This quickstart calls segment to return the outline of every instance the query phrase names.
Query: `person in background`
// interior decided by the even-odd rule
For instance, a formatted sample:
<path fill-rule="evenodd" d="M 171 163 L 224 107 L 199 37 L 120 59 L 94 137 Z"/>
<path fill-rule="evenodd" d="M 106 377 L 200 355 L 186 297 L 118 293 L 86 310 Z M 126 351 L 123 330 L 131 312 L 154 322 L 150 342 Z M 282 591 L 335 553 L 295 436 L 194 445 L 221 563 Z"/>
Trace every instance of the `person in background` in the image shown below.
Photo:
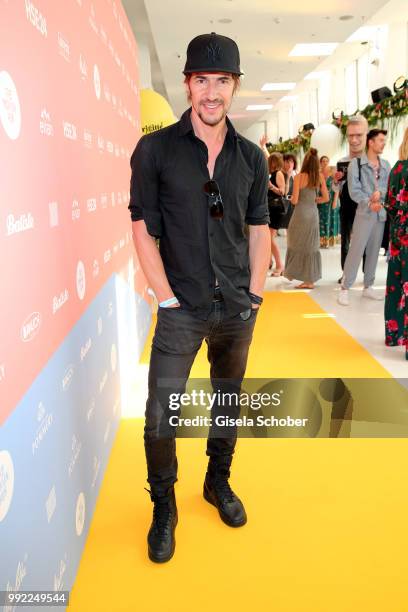
<path fill-rule="evenodd" d="M 336 243 L 339 233 L 339 215 L 337 207 L 338 193 L 332 189 L 334 179 L 333 174 L 333 168 L 329 164 L 329 158 L 323 155 L 320 159 L 320 168 L 325 180 L 329 195 L 329 201 L 318 206 L 320 229 L 320 248 L 328 248 Z"/>
<path fill-rule="evenodd" d="M 338 202 L 339 198 L 339 192 L 333 190 L 334 177 L 336 170 L 334 166 L 331 166 L 330 169 L 330 188 L 329 192 L 331 203 L 330 217 L 329 236 L 329 247 L 339 244 L 341 239 L 340 234 L 340 229 L 339 206 Z M 329 185 L 327 181 L 326 182 L 329 190 Z"/>
<path fill-rule="evenodd" d="M 329 201 L 321 204 L 318 208 L 320 236 L 320 248 L 328 248 L 329 246 L 331 211 L 331 197 Z M 332 178 L 330 174 L 329 158 L 323 155 L 320 159 L 320 170 L 325 180 L 328 191 L 331 196 L 331 186 Z"/>
<path fill-rule="evenodd" d="M 268 158 L 269 177 L 268 194 L 268 202 L 270 222 L 269 224 L 271 237 L 271 260 L 275 259 L 275 268 L 272 272 L 272 276 L 277 277 L 281 276 L 283 272 L 283 264 L 278 244 L 276 240 L 277 232 L 282 226 L 284 218 L 285 212 L 282 199 L 284 197 L 286 188 L 284 175 L 282 171 L 283 167 L 283 158 L 280 153 L 274 152 Z"/>
<path fill-rule="evenodd" d="M 408 361 L 408 127 L 405 131 L 403 140 L 399 150 L 399 159 L 390 172 L 387 194 L 384 206 L 387 210 L 390 221 L 390 255 L 388 268 L 384 315 L 385 315 L 385 342 L 387 346 L 401 345 L 406 347 L 405 357 Z"/>
<path fill-rule="evenodd" d="M 287 230 L 294 208 L 290 202 L 293 191 L 293 186 L 294 178 L 296 174 L 297 166 L 297 160 L 296 155 L 289 153 L 283 155 L 283 171 L 285 179 L 285 196 L 289 203 L 287 211 L 282 221 L 282 228 Z"/>
<path fill-rule="evenodd" d="M 317 149 L 311 148 L 304 158 L 300 174 L 295 177 L 291 202 L 295 209 L 288 227 L 287 242 L 288 246 L 286 256 L 284 276 L 290 280 L 296 279 L 304 281 L 295 288 L 302 289 L 313 289 L 315 282 L 321 278 L 321 255 L 319 249 L 319 218 L 316 204 L 321 204 L 329 200 L 329 196 L 324 178 L 320 171 Z M 322 195 L 318 196 L 319 189 Z"/>
<path fill-rule="evenodd" d="M 340 193 L 340 210 L 339 208 L 341 239 L 341 267 L 343 271 L 350 243 L 351 232 L 357 207 L 357 203 L 353 201 L 350 195 L 348 185 L 344 172 L 336 172 L 332 186 L 333 190 Z M 366 139 L 368 128 L 368 123 L 365 117 L 361 115 L 354 115 L 349 118 L 346 130 L 346 135 L 349 146 L 349 154 L 338 161 L 343 162 L 350 162 L 352 159 L 361 157 L 365 153 Z M 342 278 L 337 281 L 340 283 Z"/>
<path fill-rule="evenodd" d="M 338 303 L 344 306 L 349 304 L 349 290 L 355 281 L 360 263 L 365 250 L 366 258 L 364 273 L 364 284 L 363 297 L 371 299 L 383 299 L 383 296 L 375 292 L 372 286 L 374 284 L 379 252 L 383 236 L 386 217 L 384 205 L 390 168 L 389 162 L 379 157 L 385 147 L 387 131 L 380 129 L 371 129 L 367 136 L 367 153 L 360 158 L 353 159 L 348 168 L 348 188 L 351 197 L 358 205 L 352 229 L 352 236 L 350 246 L 344 266 L 344 271 Z"/>

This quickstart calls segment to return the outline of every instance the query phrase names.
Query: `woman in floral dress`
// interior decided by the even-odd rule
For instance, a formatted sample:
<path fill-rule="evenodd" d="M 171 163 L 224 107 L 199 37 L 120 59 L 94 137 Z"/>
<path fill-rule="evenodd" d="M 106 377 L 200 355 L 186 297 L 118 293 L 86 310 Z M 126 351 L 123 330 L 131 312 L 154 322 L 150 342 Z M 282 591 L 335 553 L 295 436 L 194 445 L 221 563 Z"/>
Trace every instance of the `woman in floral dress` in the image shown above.
<path fill-rule="evenodd" d="M 318 206 L 320 239 L 320 248 L 329 248 L 331 205 L 331 200 Z M 331 187 L 331 182 L 329 162 L 329 158 L 323 155 L 320 159 L 320 170 L 326 182 L 326 184 L 330 195 Z"/>
<path fill-rule="evenodd" d="M 330 247 L 340 243 L 340 226 L 339 209 L 339 205 L 338 201 L 339 193 L 332 190 L 332 186 L 334 179 L 335 167 L 331 167 L 331 174 L 326 182 L 330 197 L 330 203 L 331 207 L 330 212 L 329 243 Z"/>
<path fill-rule="evenodd" d="M 395 164 L 390 173 L 387 199 L 385 203 L 390 219 L 390 256 L 388 269 L 385 305 L 385 324 L 386 346 L 392 346 L 401 345 L 406 347 L 405 357 L 408 361 L 408 127 L 399 151 L 399 161 Z"/>
<path fill-rule="evenodd" d="M 334 173 L 332 168 L 329 164 L 329 158 L 323 155 L 320 159 L 320 168 L 325 180 L 330 199 L 327 203 L 321 204 L 318 208 L 319 214 L 320 248 L 327 248 L 333 246 L 339 242 L 339 211 L 337 203 L 338 193 L 332 190 L 333 178 Z"/>

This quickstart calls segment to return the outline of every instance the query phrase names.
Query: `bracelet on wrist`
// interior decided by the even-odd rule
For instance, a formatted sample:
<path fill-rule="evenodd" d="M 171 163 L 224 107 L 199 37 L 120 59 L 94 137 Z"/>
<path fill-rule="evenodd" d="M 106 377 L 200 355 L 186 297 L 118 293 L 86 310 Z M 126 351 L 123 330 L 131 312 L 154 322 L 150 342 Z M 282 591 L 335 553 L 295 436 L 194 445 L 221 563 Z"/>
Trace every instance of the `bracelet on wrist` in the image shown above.
<path fill-rule="evenodd" d="M 263 298 L 251 292 L 248 292 L 248 297 L 249 295 L 250 301 L 254 304 L 261 305 L 263 301 Z"/>
<path fill-rule="evenodd" d="M 163 308 L 166 308 L 175 304 L 178 304 L 179 302 L 177 298 L 177 297 L 174 296 L 170 298 L 159 303 L 159 306 Z"/>

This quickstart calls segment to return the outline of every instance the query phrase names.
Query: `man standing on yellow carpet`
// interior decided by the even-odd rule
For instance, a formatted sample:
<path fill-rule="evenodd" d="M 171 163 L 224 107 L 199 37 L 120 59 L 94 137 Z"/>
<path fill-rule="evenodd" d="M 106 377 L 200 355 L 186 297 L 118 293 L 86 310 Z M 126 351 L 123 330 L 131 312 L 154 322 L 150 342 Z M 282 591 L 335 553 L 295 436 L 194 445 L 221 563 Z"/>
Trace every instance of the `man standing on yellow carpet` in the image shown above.
<path fill-rule="evenodd" d="M 248 353 L 269 263 L 270 244 L 267 201 L 268 173 L 263 153 L 257 146 L 238 134 L 227 117 L 233 96 L 239 85 L 241 72 L 238 47 L 232 39 L 212 33 L 198 36 L 189 43 L 184 71 L 186 92 L 191 106 L 176 124 L 142 137 L 131 158 L 132 171 L 130 208 L 136 249 L 143 270 L 159 302 L 158 318 L 152 345 L 144 438 L 151 499 L 154 503 L 153 520 L 148 536 L 149 558 L 156 562 L 168 561 L 174 553 L 177 512 L 174 485 L 177 480 L 177 462 L 175 446 L 175 428 L 170 425 L 169 395 L 183 392 L 196 354 L 205 338 L 207 345 L 214 393 L 238 391 L 245 373 Z M 239 404 L 224 406 L 215 401 L 211 411 L 212 424 L 207 444 L 209 462 L 204 484 L 204 498 L 217 507 L 222 520 L 233 528 L 245 524 L 247 519 L 243 504 L 231 489 L 228 481 L 237 435 L 233 426 L 221 433 L 213 426 L 217 416 L 224 414 L 237 419 L 240 409 Z M 159 251 L 156 246 L 157 237 L 160 242 Z"/>

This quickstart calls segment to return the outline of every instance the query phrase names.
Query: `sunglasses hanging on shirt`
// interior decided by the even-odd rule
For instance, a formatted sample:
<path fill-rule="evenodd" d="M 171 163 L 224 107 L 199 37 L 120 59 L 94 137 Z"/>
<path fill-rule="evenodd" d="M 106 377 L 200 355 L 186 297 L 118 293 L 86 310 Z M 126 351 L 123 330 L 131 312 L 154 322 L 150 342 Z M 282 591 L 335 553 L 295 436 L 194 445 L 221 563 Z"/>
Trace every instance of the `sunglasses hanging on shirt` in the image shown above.
<path fill-rule="evenodd" d="M 206 194 L 208 199 L 210 215 L 211 217 L 219 220 L 223 219 L 224 213 L 224 209 L 221 195 L 220 190 L 218 184 L 215 180 L 210 180 L 204 184 L 204 191 Z"/>

